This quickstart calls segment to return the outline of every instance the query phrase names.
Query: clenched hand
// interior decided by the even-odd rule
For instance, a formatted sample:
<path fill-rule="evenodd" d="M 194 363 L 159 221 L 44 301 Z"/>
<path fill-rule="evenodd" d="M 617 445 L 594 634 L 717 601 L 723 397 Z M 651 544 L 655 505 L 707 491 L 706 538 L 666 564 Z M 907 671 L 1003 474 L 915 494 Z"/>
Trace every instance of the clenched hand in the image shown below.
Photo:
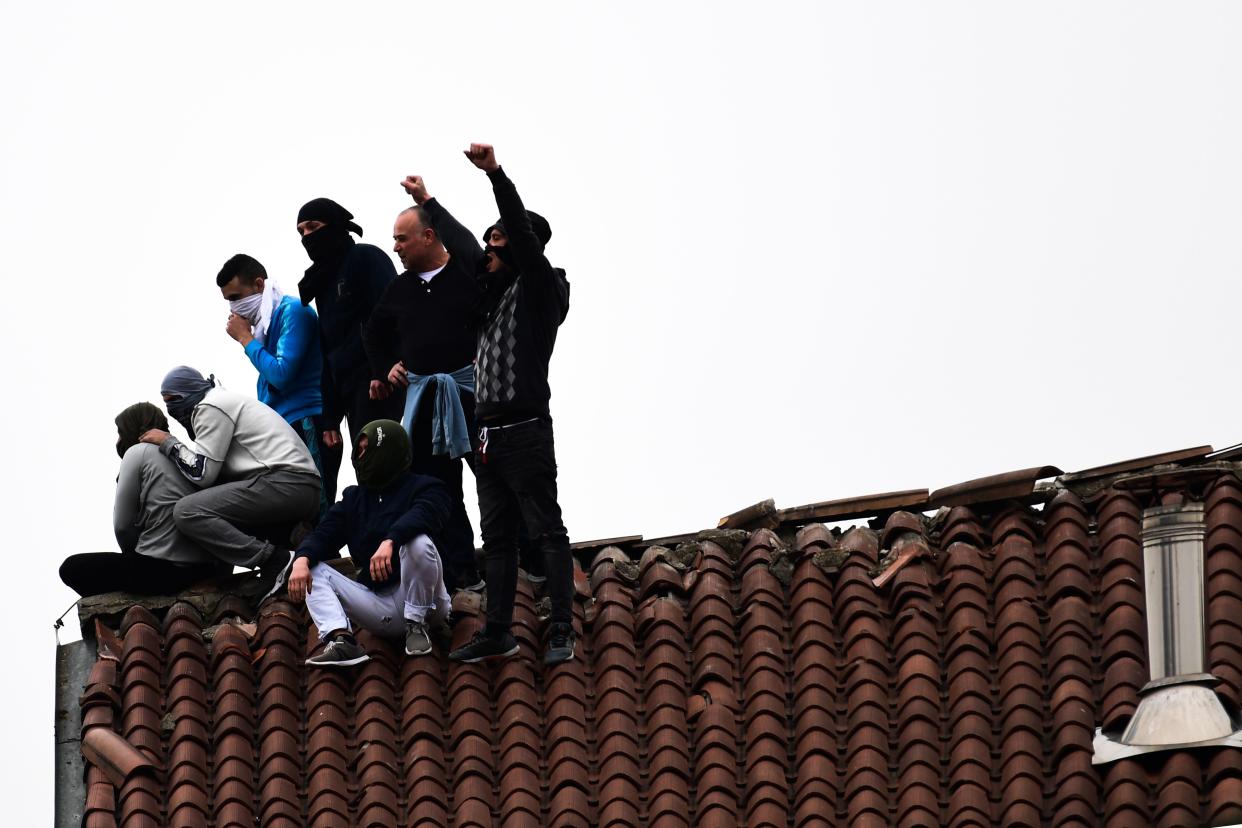
<path fill-rule="evenodd" d="M 416 204 L 420 205 L 431 198 L 428 192 L 424 181 L 422 177 L 417 175 L 410 175 L 405 177 L 401 184 L 407 193 L 412 197 Z"/>
<path fill-rule="evenodd" d="M 490 144 L 472 143 L 469 149 L 464 152 L 465 156 L 477 167 L 487 173 L 499 169 L 499 165 L 496 159 L 494 148 Z"/>

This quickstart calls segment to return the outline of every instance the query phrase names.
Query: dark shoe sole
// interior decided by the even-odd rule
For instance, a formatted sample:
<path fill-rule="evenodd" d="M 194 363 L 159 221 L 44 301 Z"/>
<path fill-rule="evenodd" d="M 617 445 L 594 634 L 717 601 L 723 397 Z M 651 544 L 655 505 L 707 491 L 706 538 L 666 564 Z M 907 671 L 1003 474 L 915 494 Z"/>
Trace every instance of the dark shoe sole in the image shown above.
<path fill-rule="evenodd" d="M 453 658 L 451 653 L 449 659 L 458 663 L 470 664 L 494 660 L 498 660 L 511 657 L 519 653 L 519 646 L 515 644 L 512 648 L 506 651 L 472 658 Z"/>
<path fill-rule="evenodd" d="M 345 667 L 352 666 L 366 662 L 370 660 L 369 654 L 364 654 L 353 659 L 338 661 L 325 661 L 321 662 L 310 659 L 305 660 L 304 664 L 308 666 L 321 667 Z"/>
<path fill-rule="evenodd" d="M 412 651 L 407 648 L 404 649 L 406 656 L 420 656 L 432 653 L 433 647 L 429 645 L 428 647 L 422 650 Z"/>
<path fill-rule="evenodd" d="M 273 580 L 273 583 L 269 590 L 259 599 L 259 604 L 279 593 L 286 585 L 294 558 L 293 553 L 285 553 L 289 555 L 287 562 L 276 574 Z M 266 577 L 260 571 L 260 578 Z"/>

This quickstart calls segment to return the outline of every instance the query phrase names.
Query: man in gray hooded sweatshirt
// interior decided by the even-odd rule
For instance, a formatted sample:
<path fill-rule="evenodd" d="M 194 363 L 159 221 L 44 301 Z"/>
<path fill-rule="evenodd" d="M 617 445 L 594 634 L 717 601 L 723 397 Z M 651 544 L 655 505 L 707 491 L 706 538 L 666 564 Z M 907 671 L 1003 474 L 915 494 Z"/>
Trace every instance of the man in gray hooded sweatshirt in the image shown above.
<path fill-rule="evenodd" d="M 174 509 L 174 520 L 179 531 L 217 559 L 234 566 L 260 569 L 265 585 L 276 591 L 291 560 L 288 536 L 266 539 L 251 534 L 261 525 L 292 525 L 313 520 L 318 510 L 321 479 L 307 447 L 284 419 L 265 404 L 216 386 L 214 380 L 189 367 L 179 366 L 167 374 L 160 389 L 169 414 L 185 428 L 192 443 L 184 443 L 164 430 L 152 429 L 141 436 L 142 442 L 154 444 L 199 491 L 182 497 Z"/>

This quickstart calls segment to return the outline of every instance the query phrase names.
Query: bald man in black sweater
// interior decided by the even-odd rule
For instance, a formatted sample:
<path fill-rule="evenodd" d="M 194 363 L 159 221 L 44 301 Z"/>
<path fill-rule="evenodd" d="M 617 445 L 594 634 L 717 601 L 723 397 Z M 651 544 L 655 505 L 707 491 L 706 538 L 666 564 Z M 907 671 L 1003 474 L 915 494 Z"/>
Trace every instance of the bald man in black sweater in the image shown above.
<path fill-rule="evenodd" d="M 364 343 L 372 371 L 371 398 L 381 400 L 397 390 L 405 389 L 405 411 L 402 422 L 410 433 L 413 456 L 411 471 L 436 477 L 447 485 L 453 500 L 452 513 L 441 544 L 445 559 L 445 581 L 450 591 L 460 588 L 482 590 L 483 584 L 474 561 L 474 533 L 464 506 L 462 488 L 462 460 L 472 463 L 470 440 L 474 427 L 474 369 L 480 289 L 475 277 L 476 262 L 451 257 L 437 235 L 424 209 L 417 205 L 399 213 L 394 228 L 394 249 L 406 270 L 387 286 L 364 329 Z"/>

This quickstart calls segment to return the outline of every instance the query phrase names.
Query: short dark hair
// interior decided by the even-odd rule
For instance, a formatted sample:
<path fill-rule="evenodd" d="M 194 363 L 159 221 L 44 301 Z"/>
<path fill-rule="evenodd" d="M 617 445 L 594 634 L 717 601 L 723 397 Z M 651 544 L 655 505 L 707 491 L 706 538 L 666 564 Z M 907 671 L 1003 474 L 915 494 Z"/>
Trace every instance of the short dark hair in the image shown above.
<path fill-rule="evenodd" d="M 430 213 L 421 205 L 414 205 L 402 211 L 404 213 L 414 213 L 418 218 L 423 229 L 431 229 L 438 238 L 438 233 L 432 222 Z"/>
<path fill-rule="evenodd" d="M 265 269 L 259 261 L 245 253 L 238 253 L 227 260 L 222 267 L 216 278 L 217 287 L 223 287 L 236 277 L 240 277 L 241 281 L 246 284 L 253 284 L 259 277 L 266 278 L 267 274 Z"/>

